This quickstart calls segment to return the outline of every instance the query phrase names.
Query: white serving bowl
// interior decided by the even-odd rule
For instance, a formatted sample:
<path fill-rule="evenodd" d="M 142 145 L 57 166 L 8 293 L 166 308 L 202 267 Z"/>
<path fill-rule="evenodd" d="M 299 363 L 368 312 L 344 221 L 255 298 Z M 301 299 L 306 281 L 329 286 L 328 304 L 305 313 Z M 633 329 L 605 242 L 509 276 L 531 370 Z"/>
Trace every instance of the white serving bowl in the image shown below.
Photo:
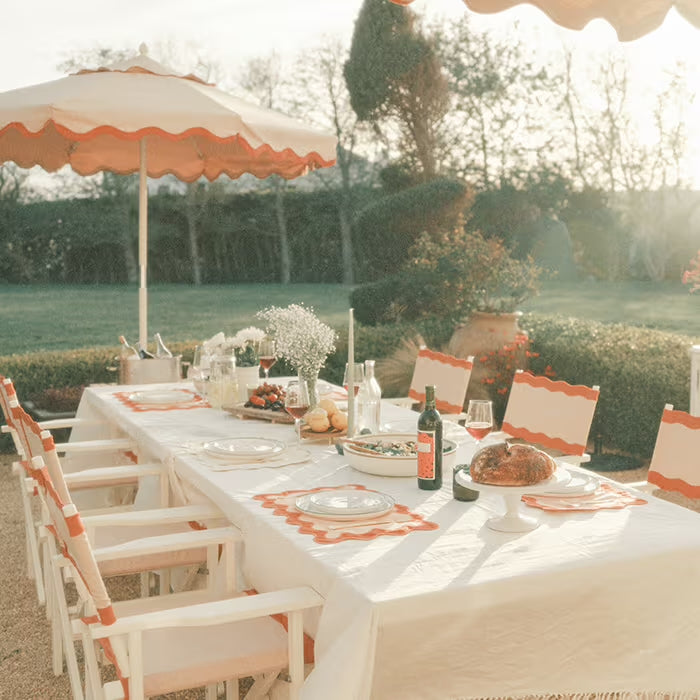
<path fill-rule="evenodd" d="M 373 454 L 358 449 L 351 443 L 343 443 L 343 452 L 351 467 L 362 472 L 381 476 L 402 477 L 412 477 L 417 478 L 417 455 L 408 456 Z M 354 439 L 353 443 L 366 443 L 416 441 L 416 433 L 379 433 L 361 435 Z M 451 474 L 456 462 L 457 445 L 453 440 L 443 439 L 443 480 L 446 473 Z"/>

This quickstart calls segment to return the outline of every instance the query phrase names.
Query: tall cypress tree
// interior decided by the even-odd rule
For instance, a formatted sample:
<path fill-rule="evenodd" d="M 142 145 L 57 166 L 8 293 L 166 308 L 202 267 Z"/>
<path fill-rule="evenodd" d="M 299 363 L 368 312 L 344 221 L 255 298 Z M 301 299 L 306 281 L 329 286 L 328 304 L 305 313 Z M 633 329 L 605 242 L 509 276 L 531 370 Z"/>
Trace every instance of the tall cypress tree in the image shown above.
<path fill-rule="evenodd" d="M 385 126 L 397 125 L 400 131 L 400 143 L 403 159 L 420 168 L 424 181 L 437 175 L 441 141 L 440 126 L 448 107 L 448 87 L 433 41 L 422 33 L 412 11 L 383 0 L 365 0 L 356 23 L 349 58 L 345 65 L 345 77 L 351 97 L 351 104 L 360 120 L 370 122 L 379 134 Z"/>

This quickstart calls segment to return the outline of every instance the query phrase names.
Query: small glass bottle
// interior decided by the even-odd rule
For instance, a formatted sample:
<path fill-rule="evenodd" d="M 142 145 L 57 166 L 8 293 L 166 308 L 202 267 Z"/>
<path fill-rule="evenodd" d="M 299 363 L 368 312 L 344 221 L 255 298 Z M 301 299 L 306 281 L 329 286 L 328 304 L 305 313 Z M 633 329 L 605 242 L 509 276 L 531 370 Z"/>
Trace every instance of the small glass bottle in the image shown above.
<path fill-rule="evenodd" d="M 466 502 L 478 500 L 479 496 L 479 491 L 474 490 L 459 484 L 456 480 L 457 471 L 458 472 L 462 470 L 469 471 L 469 465 L 463 464 L 459 464 L 454 467 L 452 484 L 453 494 L 453 499 Z"/>
<path fill-rule="evenodd" d="M 436 490 L 442 487 L 442 435 L 443 431 L 442 420 L 436 408 L 435 397 L 435 385 L 427 385 L 425 389 L 425 407 L 418 419 L 417 447 L 418 475 L 418 488 L 425 490 Z"/>
<path fill-rule="evenodd" d="M 358 393 L 357 403 L 358 407 L 358 423 L 357 427 L 360 432 L 364 432 L 375 433 L 379 432 L 381 421 L 381 389 L 374 373 L 375 365 L 375 360 L 365 360 L 365 376 Z"/>

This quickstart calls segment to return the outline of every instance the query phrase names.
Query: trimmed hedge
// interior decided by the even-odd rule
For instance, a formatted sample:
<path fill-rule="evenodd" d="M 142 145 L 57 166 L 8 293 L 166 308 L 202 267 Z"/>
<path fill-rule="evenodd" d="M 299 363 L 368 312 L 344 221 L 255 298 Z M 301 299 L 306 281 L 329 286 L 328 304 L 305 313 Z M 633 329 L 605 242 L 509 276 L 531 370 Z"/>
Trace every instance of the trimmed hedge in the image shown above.
<path fill-rule="evenodd" d="M 606 449 L 627 452 L 638 457 L 649 458 L 652 454 L 664 404 L 670 403 L 680 410 L 689 410 L 690 374 L 689 348 L 698 339 L 654 330 L 617 324 L 607 324 L 562 317 L 527 314 L 520 321 L 521 328 L 528 331 L 532 342 L 532 350 L 541 354 L 539 358 L 531 360 L 531 368 L 540 375 L 548 363 L 556 373 L 556 378 L 575 384 L 600 385 L 600 395 L 590 435 L 592 439 L 599 437 Z"/>
<path fill-rule="evenodd" d="M 540 355 L 529 362 L 536 374 L 542 374 L 546 365 L 551 365 L 559 379 L 575 384 L 600 385 L 601 391 L 590 438 L 600 437 L 606 449 L 626 452 L 647 459 L 652 453 L 664 403 L 671 403 L 681 411 L 689 408 L 690 372 L 689 347 L 699 339 L 620 324 L 605 324 L 562 317 L 527 314 L 520 321 L 521 328 L 527 331 L 532 341 L 531 349 Z M 117 348 L 107 347 L 67 352 L 48 352 L 0 357 L 0 373 L 13 379 L 20 398 L 25 400 L 49 388 L 73 387 L 93 383 L 116 381 L 117 375 L 108 368 L 116 365 Z M 383 358 L 392 354 L 405 338 L 412 338 L 419 332 L 431 347 L 442 348 L 452 335 L 454 325 L 443 320 L 436 320 L 378 326 L 358 326 L 355 335 L 355 355 L 358 360 Z M 339 331 L 336 352 L 329 357 L 321 374 L 324 379 L 341 384 L 347 354 L 347 328 Z M 183 355 L 183 361 L 191 361 L 195 342 L 175 344 L 171 350 Z M 273 368 L 273 375 L 290 372 L 283 362 Z M 11 443 L 5 438 L 0 448 L 11 449 Z"/>

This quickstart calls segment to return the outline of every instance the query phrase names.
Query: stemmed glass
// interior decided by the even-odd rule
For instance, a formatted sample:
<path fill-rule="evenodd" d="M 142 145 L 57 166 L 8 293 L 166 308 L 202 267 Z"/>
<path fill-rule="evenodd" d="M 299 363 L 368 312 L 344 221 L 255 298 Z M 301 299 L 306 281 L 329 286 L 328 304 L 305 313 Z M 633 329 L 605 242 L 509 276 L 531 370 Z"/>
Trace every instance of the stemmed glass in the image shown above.
<path fill-rule="evenodd" d="M 465 427 L 468 432 L 474 439 L 478 443 L 491 432 L 493 425 L 492 402 L 489 400 L 470 400 L 468 406 Z"/>
<path fill-rule="evenodd" d="M 260 341 L 258 351 L 260 365 L 264 371 L 265 375 L 265 381 L 269 382 L 269 371 L 276 362 L 277 361 L 276 352 L 276 342 L 273 338 L 265 337 Z"/>
<path fill-rule="evenodd" d="M 211 356 L 201 344 L 195 347 L 193 360 L 188 370 L 188 379 L 192 380 L 196 390 L 200 395 L 205 396 L 210 373 Z"/>
<path fill-rule="evenodd" d="M 354 363 L 354 370 L 353 383 L 355 396 L 357 396 L 360 387 L 364 379 L 364 363 Z M 346 363 L 343 381 L 343 385 L 347 392 L 349 391 L 348 382 L 348 363 Z"/>
<path fill-rule="evenodd" d="M 307 412 L 310 404 L 308 386 L 306 381 L 302 380 L 293 380 L 288 383 L 286 390 L 285 405 L 285 409 L 294 419 L 298 442 L 301 443 L 301 419 Z"/>

